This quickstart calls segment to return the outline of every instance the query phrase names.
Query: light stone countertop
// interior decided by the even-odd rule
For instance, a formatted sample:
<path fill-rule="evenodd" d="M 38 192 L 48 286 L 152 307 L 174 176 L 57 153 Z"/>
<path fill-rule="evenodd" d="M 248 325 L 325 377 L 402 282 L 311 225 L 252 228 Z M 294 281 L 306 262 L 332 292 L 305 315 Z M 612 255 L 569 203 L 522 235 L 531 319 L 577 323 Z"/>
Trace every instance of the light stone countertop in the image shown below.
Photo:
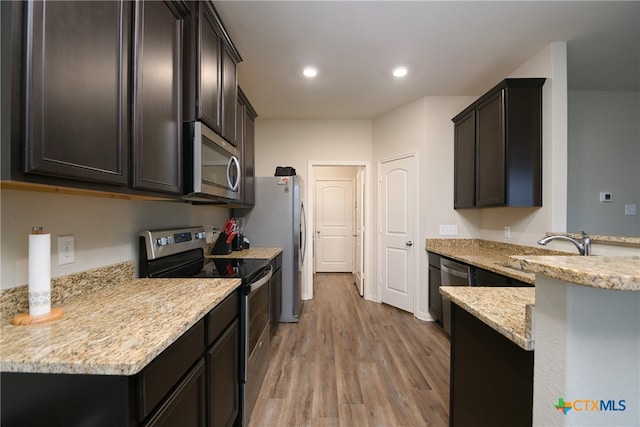
<path fill-rule="evenodd" d="M 426 239 L 426 250 L 447 257 L 509 277 L 531 284 L 535 284 L 535 274 L 510 267 L 510 255 L 555 255 L 570 256 L 574 254 L 565 252 L 527 246 L 477 239 L 464 239 L 450 238 L 448 239 Z"/>
<path fill-rule="evenodd" d="M 8 372 L 23 372 L 116 375 L 133 375 L 139 372 L 242 283 L 239 279 L 134 279 L 125 283 L 106 287 L 89 294 L 78 296 L 67 302 L 56 306 L 64 310 L 64 318 L 48 323 L 25 326 L 13 326 L 6 319 L 2 321 L 0 340 L 0 370 Z"/>
<path fill-rule="evenodd" d="M 265 259 L 272 260 L 278 255 L 283 252 L 283 248 L 273 247 L 251 247 L 248 249 L 237 251 L 233 251 L 227 255 L 212 255 L 210 250 L 207 251 L 207 255 L 204 255 L 208 258 L 228 258 L 251 259 Z"/>
<path fill-rule="evenodd" d="M 553 256 L 512 256 L 512 263 L 516 263 L 524 270 L 559 280 L 584 286 L 602 289 L 625 291 L 640 291 L 640 256 L 577 256 L 573 257 Z"/>
<path fill-rule="evenodd" d="M 525 287 L 476 287 L 454 286 L 440 286 L 440 293 L 487 325 L 501 334 L 525 350 L 530 351 L 534 349 L 534 343 L 532 333 L 533 321 L 532 310 L 535 300 L 535 288 Z"/>

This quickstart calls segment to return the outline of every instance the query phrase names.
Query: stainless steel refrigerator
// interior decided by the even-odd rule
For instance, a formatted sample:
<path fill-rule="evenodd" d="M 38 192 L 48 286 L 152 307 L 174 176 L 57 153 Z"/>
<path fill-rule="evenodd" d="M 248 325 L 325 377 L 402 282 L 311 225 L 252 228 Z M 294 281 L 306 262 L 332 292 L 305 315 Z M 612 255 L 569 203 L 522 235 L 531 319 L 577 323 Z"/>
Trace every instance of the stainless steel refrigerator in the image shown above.
<path fill-rule="evenodd" d="M 234 216 L 240 216 L 245 218 L 244 236 L 250 241 L 251 247 L 283 247 L 281 305 L 279 322 L 298 322 L 302 304 L 301 294 L 302 288 L 302 268 L 305 256 L 306 218 L 302 195 L 302 178 L 298 176 L 285 176 L 281 177 L 255 177 L 255 206 L 251 209 L 234 209 Z"/>

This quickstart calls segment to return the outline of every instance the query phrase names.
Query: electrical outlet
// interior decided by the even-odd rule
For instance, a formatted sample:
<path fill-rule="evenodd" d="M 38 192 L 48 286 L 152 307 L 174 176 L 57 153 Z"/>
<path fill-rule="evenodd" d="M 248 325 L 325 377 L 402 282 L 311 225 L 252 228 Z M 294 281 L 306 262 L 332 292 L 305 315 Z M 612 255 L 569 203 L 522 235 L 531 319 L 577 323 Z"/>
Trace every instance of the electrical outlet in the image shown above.
<path fill-rule="evenodd" d="M 66 235 L 64 236 L 58 236 L 58 265 L 68 264 L 75 262 L 75 261 L 74 235 Z"/>
<path fill-rule="evenodd" d="M 511 233 L 510 226 L 504 226 L 504 236 L 505 238 L 509 238 L 511 237 Z"/>
<path fill-rule="evenodd" d="M 439 234 L 442 235 L 446 235 L 453 236 L 458 235 L 458 226 L 456 225 L 440 225 L 440 229 Z"/>

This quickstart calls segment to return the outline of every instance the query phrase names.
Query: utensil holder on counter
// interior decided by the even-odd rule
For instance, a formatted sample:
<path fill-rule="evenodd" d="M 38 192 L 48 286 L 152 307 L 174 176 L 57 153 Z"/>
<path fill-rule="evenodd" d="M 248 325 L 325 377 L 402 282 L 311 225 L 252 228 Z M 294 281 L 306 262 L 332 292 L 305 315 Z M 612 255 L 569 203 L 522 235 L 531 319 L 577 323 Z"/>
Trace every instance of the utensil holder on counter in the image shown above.
<path fill-rule="evenodd" d="M 220 232 L 219 236 L 215 243 L 211 253 L 214 255 L 226 255 L 232 252 L 232 244 L 227 242 L 229 237 L 225 232 Z"/>

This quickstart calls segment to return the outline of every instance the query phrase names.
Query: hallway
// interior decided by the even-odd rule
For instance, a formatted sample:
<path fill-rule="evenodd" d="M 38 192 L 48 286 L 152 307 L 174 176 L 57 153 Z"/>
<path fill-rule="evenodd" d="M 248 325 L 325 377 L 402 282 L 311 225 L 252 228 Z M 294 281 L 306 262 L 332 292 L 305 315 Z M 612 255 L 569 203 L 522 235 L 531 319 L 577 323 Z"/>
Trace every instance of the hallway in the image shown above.
<path fill-rule="evenodd" d="M 413 315 L 389 306 L 364 300 L 358 294 L 351 274 L 337 273 L 315 274 L 314 299 L 304 302 L 300 324 L 280 324 L 272 342 L 271 363 L 251 418 L 250 427 L 347 426 L 351 427 L 370 426 L 430 426 L 443 427 L 448 425 L 449 387 L 449 342 L 443 331 L 435 323 L 418 321 Z"/>

